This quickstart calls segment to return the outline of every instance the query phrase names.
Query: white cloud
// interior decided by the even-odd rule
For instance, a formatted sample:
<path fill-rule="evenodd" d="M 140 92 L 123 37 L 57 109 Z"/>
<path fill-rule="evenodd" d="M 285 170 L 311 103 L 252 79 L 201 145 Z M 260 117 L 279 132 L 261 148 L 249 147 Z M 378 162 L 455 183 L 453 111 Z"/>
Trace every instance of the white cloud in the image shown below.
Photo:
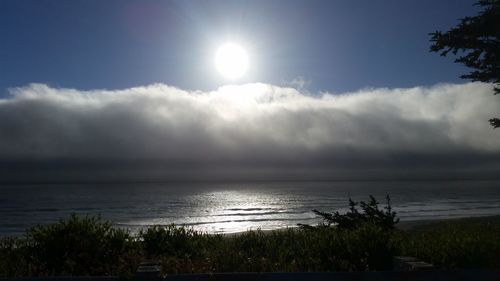
<path fill-rule="evenodd" d="M 288 85 L 299 90 L 303 91 L 307 88 L 305 87 L 311 84 L 311 82 L 310 80 L 306 80 L 304 77 L 300 76 L 296 77 L 297 78 L 291 79 L 293 80 L 284 84 L 287 85 Z"/>
<path fill-rule="evenodd" d="M 369 89 L 337 95 L 327 93 L 314 96 L 302 93 L 295 89 L 263 84 L 249 84 L 237 86 L 226 86 L 210 92 L 190 92 L 160 84 L 113 91 L 104 90 L 84 91 L 51 87 L 41 84 L 35 84 L 11 90 L 11 96 L 0 101 L 0 157 L 6 161 L 40 161 L 56 159 L 95 161 L 127 161 L 152 162 L 170 165 L 230 165 L 341 166 L 399 162 L 430 161 L 461 157 L 467 162 L 469 158 L 496 157 L 500 154 L 500 130 L 493 130 L 486 121 L 497 114 L 500 107 L 500 99 L 492 95 L 492 85 L 478 83 L 459 84 L 443 84 L 430 87 L 419 87 L 404 89 Z"/>

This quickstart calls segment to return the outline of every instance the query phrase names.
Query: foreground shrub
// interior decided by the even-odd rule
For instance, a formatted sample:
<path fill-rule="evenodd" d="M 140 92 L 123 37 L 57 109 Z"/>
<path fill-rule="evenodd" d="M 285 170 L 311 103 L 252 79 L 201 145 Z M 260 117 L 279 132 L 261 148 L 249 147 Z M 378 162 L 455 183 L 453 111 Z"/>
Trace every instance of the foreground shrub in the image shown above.
<path fill-rule="evenodd" d="M 340 229 L 336 230 L 338 239 L 339 240 L 336 249 L 336 253 L 331 254 L 336 257 L 343 261 L 344 267 L 340 270 L 355 271 L 367 271 L 390 270 L 392 267 L 392 257 L 399 254 L 398 243 L 398 232 L 394 230 L 390 231 L 378 225 L 368 223 L 359 225 L 355 228 L 351 229 Z"/>
<path fill-rule="evenodd" d="M 371 222 L 355 223 L 355 227 L 326 227 L 292 228 L 267 232 L 261 231 L 250 231 L 235 235 L 210 235 L 187 228 L 174 226 L 157 226 L 142 230 L 138 237 L 132 237 L 125 231 L 113 228 L 110 223 L 95 217 L 77 217 L 72 215 L 68 220 L 45 226 L 38 226 L 28 230 L 23 238 L 0 238 L 0 277 L 29 276 L 88 275 L 118 275 L 124 277 L 133 277 L 140 261 L 152 258 L 161 262 L 164 273 L 259 272 L 358 271 L 387 270 L 391 268 L 393 255 L 407 255 L 416 257 L 444 268 L 500 268 L 500 219 L 468 220 L 463 221 L 434 223 L 429 226 L 414 228 L 407 232 Z"/>
<path fill-rule="evenodd" d="M 187 257 L 199 257 L 205 255 L 209 248 L 206 248 L 214 241 L 220 239 L 220 235 L 211 235 L 193 230 L 194 229 L 183 227 L 179 227 L 172 224 L 167 226 L 154 226 L 140 231 L 139 238 L 142 242 L 143 248 L 145 250 L 145 254 L 150 257 L 164 256 Z"/>
<path fill-rule="evenodd" d="M 128 272 L 123 272 L 128 267 L 135 271 L 135 265 L 125 266 L 123 262 L 133 262 L 126 255 L 134 255 L 134 248 L 129 235 L 126 231 L 113 228 L 111 222 L 103 221 L 98 217 L 78 217 L 72 214 L 68 220 L 53 224 L 34 227 L 27 230 L 23 248 L 29 268 L 30 275 L 41 276 L 74 275 L 120 275 L 127 275 Z"/>
<path fill-rule="evenodd" d="M 491 222 L 487 219 L 463 219 L 465 220 L 435 223 L 425 227 L 417 228 L 407 234 L 407 238 L 401 249 L 405 255 L 415 256 L 421 259 L 432 263 L 440 267 L 449 269 L 462 268 L 500 268 L 500 224 Z"/>
<path fill-rule="evenodd" d="M 24 240 L 12 237 L 0 237 L 0 277 L 16 277 L 25 276 L 28 268 L 25 257 L 26 253 L 24 249 Z"/>
<path fill-rule="evenodd" d="M 326 247 L 334 251 L 320 257 L 324 260 L 331 260 L 331 268 L 338 270 L 356 271 L 375 270 L 386 270 L 391 268 L 392 264 L 392 257 L 399 252 L 400 235 L 393 228 L 399 221 L 390 204 L 390 197 L 386 196 L 387 205 L 383 209 L 379 209 L 379 202 L 370 194 L 370 201 L 366 202 L 364 201 L 356 202 L 349 198 L 349 210 L 344 215 L 337 211 L 330 213 L 314 210 L 312 211 L 324 220 L 321 224 L 314 226 L 299 224 L 302 229 L 310 232 L 314 235 L 325 232 L 331 234 L 327 237 L 318 237 L 317 239 L 322 240 L 327 239 L 330 244 Z M 324 251 L 323 247 L 317 250 L 320 252 Z"/>
<path fill-rule="evenodd" d="M 368 224 L 376 225 L 385 229 L 393 229 L 395 225 L 399 222 L 399 218 L 396 217 L 396 212 L 392 210 L 390 203 L 390 198 L 388 194 L 386 197 L 386 205 L 383 209 L 379 209 L 379 202 L 370 194 L 370 201 L 367 202 L 363 201 L 356 202 L 349 198 L 349 209 L 347 213 L 342 214 L 337 211 L 330 213 L 317 210 L 312 211 L 323 219 L 323 223 L 317 227 L 336 227 L 342 229 L 353 229 L 361 225 Z M 304 228 L 312 228 L 312 226 L 300 224 L 298 225 Z"/>

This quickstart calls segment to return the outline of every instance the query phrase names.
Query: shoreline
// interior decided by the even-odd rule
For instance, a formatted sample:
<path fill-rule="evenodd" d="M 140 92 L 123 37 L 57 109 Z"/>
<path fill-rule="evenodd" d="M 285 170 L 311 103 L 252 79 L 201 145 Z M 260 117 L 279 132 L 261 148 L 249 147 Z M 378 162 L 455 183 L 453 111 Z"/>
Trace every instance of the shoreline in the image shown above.
<path fill-rule="evenodd" d="M 462 217 L 454 218 L 434 219 L 420 220 L 400 221 L 396 226 L 396 228 L 403 230 L 409 231 L 414 229 L 431 225 L 439 223 L 466 223 L 489 222 L 496 222 L 500 224 L 500 215 L 488 215 L 486 216 L 482 216 Z"/>
<path fill-rule="evenodd" d="M 500 224 L 500 214 L 496 215 L 478 216 L 469 217 L 449 218 L 436 219 L 414 220 L 410 220 L 400 221 L 395 227 L 396 229 L 406 231 L 412 231 L 416 230 L 420 228 L 434 225 L 442 223 L 470 223 L 487 222 L 491 222 Z M 254 232 L 260 229 L 251 229 L 244 231 L 230 233 L 208 234 L 211 235 L 221 235 L 225 237 L 232 237 L 244 234 L 250 232 Z M 293 226 L 289 227 L 275 229 L 271 229 L 259 230 L 263 233 L 270 233 L 274 231 L 281 231 L 289 229 L 295 229 L 299 226 Z"/>
<path fill-rule="evenodd" d="M 477 216 L 468 217 L 448 218 L 428 219 L 406 220 L 401 221 L 397 224 L 395 226 L 396 229 L 406 231 L 412 231 L 416 230 L 430 226 L 442 223 L 470 223 L 487 222 L 496 223 L 500 224 L 500 213 L 495 215 Z M 296 225 L 291 226 L 273 229 L 261 229 L 257 228 L 234 232 L 224 233 L 210 233 L 199 231 L 201 233 L 215 236 L 216 235 L 221 235 L 225 237 L 232 237 L 244 234 L 244 233 L 260 231 L 263 233 L 270 233 L 274 231 L 281 231 L 289 229 L 296 229 L 300 227 Z M 133 229 L 125 227 L 115 224 L 113 224 L 114 227 L 119 228 L 126 229 L 133 235 L 138 233 L 139 229 Z M 0 235 L 0 238 L 7 237 L 21 237 L 26 232 L 24 231 L 18 233 L 18 235 Z M 146 229 L 155 226 L 160 226 L 158 225 L 146 225 L 141 229 Z M 188 228 L 190 226 L 184 226 Z"/>

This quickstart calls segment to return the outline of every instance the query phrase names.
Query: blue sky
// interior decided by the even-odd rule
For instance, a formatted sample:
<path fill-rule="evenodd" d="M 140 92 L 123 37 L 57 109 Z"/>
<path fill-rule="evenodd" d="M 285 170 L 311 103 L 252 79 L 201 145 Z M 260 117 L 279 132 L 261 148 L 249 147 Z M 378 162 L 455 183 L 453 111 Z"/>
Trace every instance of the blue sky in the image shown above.
<path fill-rule="evenodd" d="M 277 85 L 286 85 L 299 77 L 308 82 L 307 87 L 311 92 L 325 91 L 341 93 L 368 87 L 407 87 L 431 85 L 442 82 L 463 82 L 457 77 L 467 70 L 453 63 L 451 58 L 443 58 L 429 51 L 429 32 L 448 29 L 457 23 L 458 19 L 477 12 L 471 0 L 446 0 L 315 1 L 91 1 L 17 1 L 5 0 L 0 2 L 0 93 L 5 96 L 7 88 L 22 86 L 36 82 L 53 86 L 81 89 L 121 89 L 155 83 L 163 83 L 188 90 L 212 90 L 227 83 L 215 70 L 212 60 L 217 46 L 229 39 L 240 42 L 250 53 L 250 69 L 247 75 L 234 83 L 261 82 Z"/>

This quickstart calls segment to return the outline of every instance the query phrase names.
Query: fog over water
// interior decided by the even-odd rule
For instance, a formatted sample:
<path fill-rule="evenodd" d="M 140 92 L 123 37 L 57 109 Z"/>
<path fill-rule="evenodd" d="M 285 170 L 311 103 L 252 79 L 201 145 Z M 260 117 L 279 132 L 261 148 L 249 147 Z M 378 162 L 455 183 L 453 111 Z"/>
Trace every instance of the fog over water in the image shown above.
<path fill-rule="evenodd" d="M 487 120 L 496 114 L 500 100 L 492 95 L 492 85 L 483 83 L 441 84 L 429 87 L 364 89 L 350 93 L 310 93 L 306 90 L 256 83 L 222 87 L 212 91 L 188 91 L 162 84 L 157 84 L 120 90 L 101 90 L 85 91 L 34 84 L 10 90 L 11 96 L 0 100 L 0 179 L 5 182 L 42 182 L 149 181 L 212 179 L 251 180 L 260 179 L 310 179 L 463 178 L 497 178 L 500 173 L 500 131 L 492 129 Z"/>

